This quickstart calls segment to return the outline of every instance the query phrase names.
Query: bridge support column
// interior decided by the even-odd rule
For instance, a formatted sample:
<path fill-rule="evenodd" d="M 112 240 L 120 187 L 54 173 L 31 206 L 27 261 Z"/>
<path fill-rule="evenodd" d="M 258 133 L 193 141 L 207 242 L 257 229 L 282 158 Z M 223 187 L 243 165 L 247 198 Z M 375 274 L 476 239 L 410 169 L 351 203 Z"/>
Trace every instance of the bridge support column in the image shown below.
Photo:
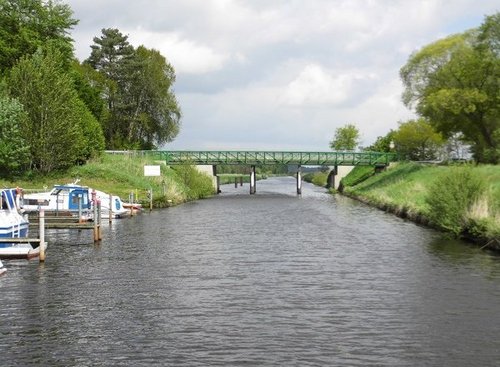
<path fill-rule="evenodd" d="M 215 165 L 212 166 L 214 180 L 215 186 L 215 193 L 218 194 L 221 192 L 220 187 L 220 178 L 221 177 L 217 176 L 217 166 Z"/>
<path fill-rule="evenodd" d="M 338 166 L 335 165 L 333 169 L 329 174 L 327 180 L 327 188 L 334 188 L 335 190 L 335 177 L 337 174 L 338 170 Z"/>
<path fill-rule="evenodd" d="M 255 194 L 256 192 L 256 176 L 255 165 L 253 165 L 251 166 L 250 175 L 250 194 Z"/>
<path fill-rule="evenodd" d="M 297 195 L 301 195 L 302 185 L 301 168 L 300 164 L 299 166 L 298 164 L 296 177 L 297 187 Z"/>

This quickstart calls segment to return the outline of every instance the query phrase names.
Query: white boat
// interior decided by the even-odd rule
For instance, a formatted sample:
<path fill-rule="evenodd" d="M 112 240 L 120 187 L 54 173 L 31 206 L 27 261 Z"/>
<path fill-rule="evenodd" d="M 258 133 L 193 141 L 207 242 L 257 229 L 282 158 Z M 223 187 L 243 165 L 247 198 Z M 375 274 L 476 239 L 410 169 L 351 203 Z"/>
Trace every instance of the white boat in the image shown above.
<path fill-rule="evenodd" d="M 76 216 L 79 214 L 83 216 L 88 216 L 91 209 L 91 204 L 89 194 L 89 188 L 75 184 L 67 184 L 65 185 L 55 185 L 50 191 L 38 193 L 24 194 L 21 205 L 22 209 L 27 212 L 37 212 L 41 209 L 62 215 L 72 215 Z"/>
<path fill-rule="evenodd" d="M 19 205 L 20 189 L 2 189 L 0 199 L 0 258 L 29 258 L 37 256 L 39 249 L 35 249 L 28 243 L 23 243 L 22 239 L 28 238 L 29 223 L 27 219 L 19 213 Z"/>
<path fill-rule="evenodd" d="M 0 275 L 4 274 L 6 271 L 6 269 L 0 259 Z"/>
<path fill-rule="evenodd" d="M 0 204 L 0 238 L 20 238 L 27 237 L 29 226 L 28 220 L 21 215 L 18 210 L 19 206 L 19 197 L 20 189 L 1 189 Z M 2 243 L 0 243 L 0 247 L 2 247 Z"/>
<path fill-rule="evenodd" d="M 110 211 L 114 218 L 120 218 L 128 215 L 129 211 L 123 207 L 123 203 L 119 197 L 114 195 L 110 195 L 104 192 L 85 186 L 78 185 L 77 183 L 62 185 L 55 185 L 51 191 L 47 192 L 27 194 L 24 194 L 22 208 L 28 212 L 35 212 L 44 209 L 47 211 L 54 212 L 62 215 L 67 214 L 75 216 L 79 215 L 85 219 L 91 219 L 94 211 L 93 202 L 94 198 L 93 194 L 95 193 L 95 197 L 101 204 L 101 218 L 109 218 Z"/>

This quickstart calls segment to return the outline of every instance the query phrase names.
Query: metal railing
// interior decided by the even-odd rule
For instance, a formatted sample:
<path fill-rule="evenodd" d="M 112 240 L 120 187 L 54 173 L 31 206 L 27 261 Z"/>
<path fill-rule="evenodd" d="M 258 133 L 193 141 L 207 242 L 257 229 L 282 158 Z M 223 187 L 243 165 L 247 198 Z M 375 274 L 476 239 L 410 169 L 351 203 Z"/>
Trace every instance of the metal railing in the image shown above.
<path fill-rule="evenodd" d="M 123 154 L 145 156 L 158 160 L 162 160 L 168 165 L 192 164 L 195 165 L 268 165 L 283 164 L 341 166 L 354 166 L 358 165 L 371 166 L 387 166 L 390 162 L 397 161 L 396 153 L 365 152 L 291 152 L 269 151 L 175 151 L 149 150 L 147 151 L 107 151 L 108 154 Z"/>

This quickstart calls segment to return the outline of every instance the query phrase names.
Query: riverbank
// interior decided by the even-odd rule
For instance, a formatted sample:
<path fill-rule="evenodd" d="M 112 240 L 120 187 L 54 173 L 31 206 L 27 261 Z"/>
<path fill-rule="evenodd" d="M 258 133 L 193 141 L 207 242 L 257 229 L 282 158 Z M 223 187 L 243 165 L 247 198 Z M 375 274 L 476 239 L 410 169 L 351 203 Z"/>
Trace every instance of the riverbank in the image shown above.
<path fill-rule="evenodd" d="M 153 206 L 157 208 L 170 206 L 193 200 L 205 198 L 215 194 L 211 178 L 191 166 L 184 166 L 168 167 L 161 164 L 161 176 L 155 177 L 144 177 L 144 165 L 158 165 L 158 163 L 143 157 L 135 157 L 123 155 L 109 155 L 105 154 L 100 157 L 91 161 L 84 165 L 73 167 L 67 171 L 54 173 L 43 176 L 32 173 L 24 177 L 11 180 L 0 180 L 1 187 L 20 187 L 27 190 L 34 189 L 43 189 L 50 190 L 54 184 L 61 184 L 73 182 L 78 179 L 81 185 L 88 186 L 121 197 L 124 201 L 128 201 L 129 195 L 133 193 L 134 201 L 149 205 L 148 191 L 153 189 Z"/>
<path fill-rule="evenodd" d="M 442 166 L 422 164 L 408 162 L 395 164 L 382 173 L 375 174 L 372 167 L 357 167 L 346 177 L 342 180 L 340 189 L 343 194 L 384 210 L 419 223 L 452 233 L 456 236 L 470 240 L 482 246 L 500 251 L 500 166 Z"/>

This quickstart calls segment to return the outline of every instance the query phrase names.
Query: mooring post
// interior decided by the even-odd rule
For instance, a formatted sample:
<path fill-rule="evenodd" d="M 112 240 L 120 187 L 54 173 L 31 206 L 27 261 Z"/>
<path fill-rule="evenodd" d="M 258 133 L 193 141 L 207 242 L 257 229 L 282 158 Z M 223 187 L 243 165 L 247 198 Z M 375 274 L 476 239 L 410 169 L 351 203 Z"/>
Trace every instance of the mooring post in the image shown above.
<path fill-rule="evenodd" d="M 81 195 L 78 195 L 77 199 L 78 201 L 78 222 L 81 223 L 83 222 L 82 213 L 82 199 Z"/>
<path fill-rule="evenodd" d="M 93 202 L 94 209 L 93 212 L 93 220 L 94 224 L 93 233 L 93 237 L 94 243 L 98 242 L 98 209 L 97 202 L 95 199 Z"/>
<path fill-rule="evenodd" d="M 109 198 L 109 224 L 113 223 L 112 222 L 113 214 L 113 203 L 112 196 L 110 193 Z"/>
<path fill-rule="evenodd" d="M 256 192 L 256 169 L 255 165 L 253 165 L 251 166 L 250 177 L 250 194 L 255 194 Z"/>
<path fill-rule="evenodd" d="M 149 193 L 150 204 L 149 211 L 151 212 L 153 208 L 153 190 L 154 189 L 150 188 Z"/>
<path fill-rule="evenodd" d="M 235 180 L 234 183 L 236 189 L 238 186 L 238 181 L 237 177 L 235 177 Z"/>
<path fill-rule="evenodd" d="M 45 260 L 45 216 L 44 209 L 39 209 L 39 247 L 40 245 L 39 254 L 39 262 L 44 262 Z"/>
<path fill-rule="evenodd" d="M 297 195 L 301 195 L 302 182 L 301 173 L 301 166 L 299 165 L 298 164 L 297 171 L 296 179 L 297 183 Z"/>
<path fill-rule="evenodd" d="M 98 236 L 98 240 L 101 241 L 102 239 L 102 231 L 101 220 L 102 218 L 101 213 L 102 215 L 101 209 L 102 209 L 101 205 L 101 201 L 98 201 Z"/>
<path fill-rule="evenodd" d="M 130 216 L 132 217 L 134 213 L 133 214 L 134 195 L 133 190 L 129 195 L 129 203 L 133 205 L 130 206 Z"/>

